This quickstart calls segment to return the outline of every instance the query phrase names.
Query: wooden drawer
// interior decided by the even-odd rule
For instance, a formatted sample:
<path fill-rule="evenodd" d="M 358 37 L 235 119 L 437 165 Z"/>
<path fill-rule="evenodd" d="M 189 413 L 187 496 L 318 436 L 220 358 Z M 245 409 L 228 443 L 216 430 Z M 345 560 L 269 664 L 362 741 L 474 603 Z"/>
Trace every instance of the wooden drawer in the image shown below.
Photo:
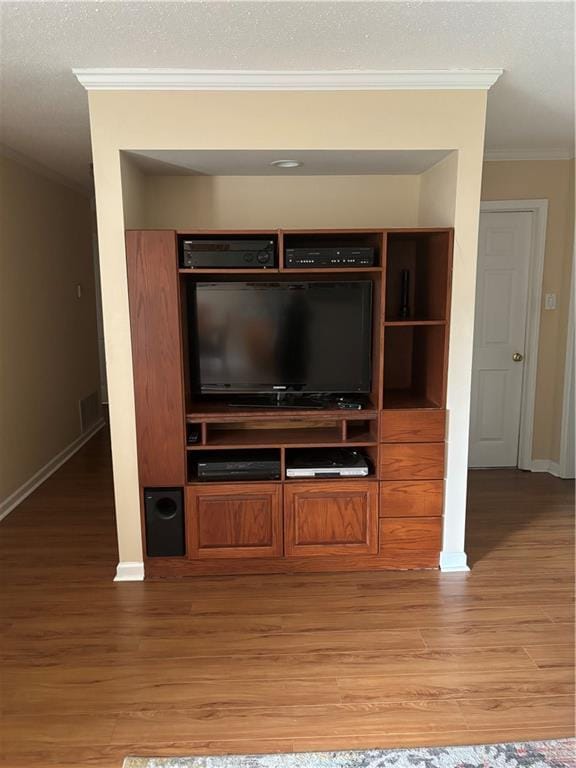
<path fill-rule="evenodd" d="M 380 517 L 441 517 L 443 508 L 443 480 L 419 480 L 417 481 L 386 481 L 380 483 L 380 496 L 379 513 Z"/>
<path fill-rule="evenodd" d="M 387 518 L 381 519 L 379 529 L 380 555 L 396 556 L 408 553 L 431 552 L 439 552 L 441 548 L 442 518 L 435 517 L 433 518 Z"/>
<path fill-rule="evenodd" d="M 222 483 L 199 486 L 188 486 L 186 490 L 186 502 L 188 557 L 192 559 L 200 559 L 281 557 L 283 553 L 281 491 L 281 484 L 263 483 L 226 484 Z"/>
<path fill-rule="evenodd" d="M 380 417 L 380 441 L 384 443 L 393 442 L 444 442 L 446 414 L 446 410 L 416 410 L 404 409 L 402 410 L 385 410 Z"/>
<path fill-rule="evenodd" d="M 380 445 L 379 476 L 381 480 L 420 480 L 443 479 L 444 475 L 444 465 L 445 443 L 424 443 L 384 444 Z"/>
<path fill-rule="evenodd" d="M 284 535 L 286 556 L 301 557 L 312 557 L 330 555 L 342 556 L 364 554 L 376 554 L 378 550 L 378 484 L 374 481 L 345 481 L 337 480 L 287 483 L 284 488 Z"/>

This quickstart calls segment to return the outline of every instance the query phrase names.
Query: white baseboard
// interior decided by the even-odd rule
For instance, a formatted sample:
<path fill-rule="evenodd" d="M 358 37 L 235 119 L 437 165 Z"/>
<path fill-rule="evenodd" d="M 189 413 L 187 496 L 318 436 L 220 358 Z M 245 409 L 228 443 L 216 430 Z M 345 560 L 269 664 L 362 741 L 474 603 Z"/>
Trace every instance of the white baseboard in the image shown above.
<path fill-rule="evenodd" d="M 101 419 L 88 430 L 82 434 L 59 453 L 55 456 L 14 492 L 0 503 L 0 521 L 4 518 L 14 509 L 18 506 L 34 491 L 65 463 L 69 459 L 95 434 L 105 426 L 105 419 Z"/>
<path fill-rule="evenodd" d="M 138 581 L 143 581 L 145 576 L 144 571 L 144 563 L 140 561 L 126 561 L 122 562 L 119 562 L 117 566 L 116 575 L 114 579 L 115 582 Z"/>
<path fill-rule="evenodd" d="M 446 552 L 442 551 L 440 555 L 440 570 L 443 572 L 465 572 L 471 570 L 467 564 L 467 556 L 465 552 Z"/>
<path fill-rule="evenodd" d="M 564 477 L 561 471 L 560 464 L 557 462 L 541 459 L 536 460 L 532 460 L 529 469 L 533 472 L 546 472 L 560 478 Z"/>

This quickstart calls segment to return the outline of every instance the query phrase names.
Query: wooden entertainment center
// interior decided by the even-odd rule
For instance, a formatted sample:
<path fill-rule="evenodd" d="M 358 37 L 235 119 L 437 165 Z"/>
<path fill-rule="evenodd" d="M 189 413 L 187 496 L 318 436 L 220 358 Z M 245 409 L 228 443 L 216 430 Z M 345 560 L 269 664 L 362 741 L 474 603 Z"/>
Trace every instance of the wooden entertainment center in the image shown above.
<path fill-rule="evenodd" d="M 128 230 L 126 240 L 143 541 L 146 545 L 144 489 L 183 488 L 186 552 L 181 557 L 150 557 L 144 554 L 146 578 L 218 574 L 437 568 L 442 538 L 447 371 L 453 235 L 452 229 L 220 231 Z M 291 279 L 371 280 L 373 284 L 372 386 L 367 407 L 361 410 L 309 410 L 241 409 L 194 395 L 188 376 L 186 330 L 184 321 L 187 282 L 219 280 L 278 282 Z M 273 269 L 188 269 L 180 267 L 178 239 L 185 235 L 205 237 L 262 236 L 275 240 L 277 263 Z M 194 472 L 195 457 L 209 451 L 265 449 L 278 451 L 282 478 L 276 482 L 198 482 Z M 286 479 L 286 457 L 298 447 L 348 447 L 361 450 L 369 459 L 372 475 L 359 479 Z M 376 247 L 377 265 L 373 267 L 296 269 L 284 267 L 285 248 L 295 245 L 317 246 L 333 242 Z M 410 272 L 410 315 L 400 319 L 401 270 Z M 188 444 L 188 429 L 198 429 L 199 442 Z"/>

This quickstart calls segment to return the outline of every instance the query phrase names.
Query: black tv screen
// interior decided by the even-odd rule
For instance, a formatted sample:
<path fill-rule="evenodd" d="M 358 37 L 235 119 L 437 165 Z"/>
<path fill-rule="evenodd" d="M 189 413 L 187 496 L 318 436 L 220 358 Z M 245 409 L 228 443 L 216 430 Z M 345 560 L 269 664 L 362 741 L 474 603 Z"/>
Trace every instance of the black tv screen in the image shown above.
<path fill-rule="evenodd" d="M 311 282 L 243 283 L 239 282 L 198 283 L 193 292 L 190 316 L 191 364 L 195 369 L 192 378 L 200 392 L 265 393 L 284 391 L 316 393 L 369 393 L 371 381 L 372 287 L 371 281 L 327 282 Z"/>

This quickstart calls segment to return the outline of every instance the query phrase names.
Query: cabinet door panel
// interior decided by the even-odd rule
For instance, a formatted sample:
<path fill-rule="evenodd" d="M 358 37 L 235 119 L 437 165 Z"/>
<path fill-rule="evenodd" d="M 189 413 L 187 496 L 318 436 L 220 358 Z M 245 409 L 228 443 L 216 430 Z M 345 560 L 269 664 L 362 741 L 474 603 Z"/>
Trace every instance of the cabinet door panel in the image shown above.
<path fill-rule="evenodd" d="M 182 486 L 185 482 L 185 467 L 184 402 L 181 334 L 180 329 L 176 234 L 171 231 L 128 231 L 126 237 L 127 269 L 133 364 L 137 446 L 140 484 L 144 486 Z"/>
<path fill-rule="evenodd" d="M 443 480 L 420 480 L 418 481 L 385 481 L 380 483 L 380 500 L 379 511 L 380 517 L 434 517 L 442 515 L 443 503 Z"/>
<path fill-rule="evenodd" d="M 377 483 L 370 481 L 339 481 L 319 482 L 287 484 L 284 489 L 285 552 L 287 556 L 307 557 L 305 556 L 372 554 L 377 552 L 377 532 L 378 510 Z"/>
<path fill-rule="evenodd" d="M 444 479 L 444 465 L 445 443 L 408 443 L 404 444 L 380 444 L 380 480 L 415 480 Z"/>
<path fill-rule="evenodd" d="M 244 485 L 221 485 L 191 486 L 187 488 L 188 551 L 190 559 L 241 558 L 276 557 L 282 556 L 282 532 L 280 486 L 275 484 L 248 484 Z"/>
<path fill-rule="evenodd" d="M 445 437 L 445 431 L 446 411 L 442 409 L 434 410 L 404 409 L 400 410 L 386 410 L 381 413 L 380 422 L 380 441 L 385 443 L 404 442 L 436 442 L 443 441 Z"/>

